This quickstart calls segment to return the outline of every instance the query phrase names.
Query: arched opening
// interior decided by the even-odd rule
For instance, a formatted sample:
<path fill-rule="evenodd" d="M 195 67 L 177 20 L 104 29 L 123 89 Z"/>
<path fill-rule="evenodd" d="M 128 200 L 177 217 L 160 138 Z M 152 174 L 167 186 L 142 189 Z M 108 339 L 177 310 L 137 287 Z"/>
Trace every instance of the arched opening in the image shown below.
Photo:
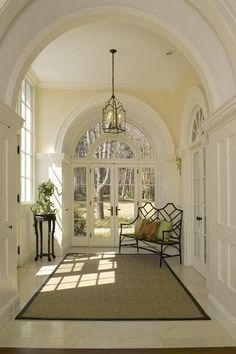
<path fill-rule="evenodd" d="M 73 204 L 74 215 L 72 244 L 78 246 L 118 246 L 119 226 L 121 222 L 129 222 L 133 220 L 137 211 L 137 207 L 148 201 L 156 205 L 158 202 L 159 189 L 161 189 L 161 184 L 157 177 L 160 173 L 157 168 L 157 162 L 154 156 L 153 148 L 147 136 L 139 129 L 130 123 L 126 123 L 126 132 L 116 135 L 103 133 L 100 121 L 85 131 L 81 134 L 74 150 L 73 167 L 73 189 L 74 193 Z"/>
<path fill-rule="evenodd" d="M 196 21 L 205 28 L 205 37 L 211 42 L 211 46 L 215 49 L 207 52 L 202 41 L 195 41 L 194 37 L 196 33 L 195 28 L 182 28 L 183 23 L 175 22 L 175 26 L 171 17 L 174 12 L 162 12 L 162 10 L 153 6 L 153 15 L 143 9 L 131 9 L 123 2 L 117 7 L 104 6 L 101 2 L 102 10 L 102 16 L 100 7 L 87 8 L 78 4 L 74 12 L 65 5 L 59 14 L 49 7 L 47 9 L 47 13 L 52 17 L 50 26 L 42 21 L 40 29 L 37 33 L 28 33 L 28 38 L 21 38 L 24 42 L 21 46 L 22 50 L 15 48 L 15 55 L 16 61 L 10 63 L 9 74 L 6 68 L 4 68 L 3 76 L 7 78 L 2 83 L 3 86 L 1 90 L 5 102 L 12 106 L 15 106 L 19 86 L 27 71 L 33 61 L 46 45 L 61 34 L 71 29 L 88 23 L 92 23 L 107 20 L 112 17 L 114 20 L 137 24 L 142 27 L 148 29 L 155 34 L 160 34 L 181 50 L 198 74 L 206 92 L 209 104 L 211 110 L 219 106 L 221 102 L 227 100 L 227 91 L 229 93 L 236 89 L 233 80 L 232 69 L 227 57 L 214 31 L 202 20 L 194 9 L 188 2 L 184 2 L 182 10 L 183 15 L 196 17 Z M 216 65 L 211 65 L 212 61 L 216 62 L 217 58 L 221 58 L 219 63 L 220 69 L 224 64 L 224 73 L 223 77 L 219 77 L 220 70 L 218 70 Z M 23 10 L 18 26 L 27 23 L 26 15 Z M 10 42 L 18 28 L 14 28 L 8 39 Z M 226 79 L 226 75 L 228 80 L 227 85 L 222 84 Z M 8 51 L 6 46 L 6 51 L 5 55 L 8 55 Z M 7 43 L 8 48 L 13 47 Z M 199 44 L 194 47 L 195 42 Z M 188 37 L 184 34 L 188 32 Z"/>
<path fill-rule="evenodd" d="M 207 107 L 204 96 L 200 88 L 194 87 L 190 93 L 186 101 L 184 112 L 182 130 L 182 149 L 184 170 L 183 175 L 185 186 L 183 190 L 183 198 L 185 209 L 185 220 L 186 224 L 185 233 L 185 247 L 187 251 L 185 255 L 185 259 L 186 263 L 193 266 L 202 276 L 207 277 L 208 248 L 207 231 L 207 200 L 206 196 L 207 192 L 206 188 L 207 186 L 207 147 L 208 143 L 207 138 L 204 132 L 204 123 L 207 119 L 208 113 Z"/>

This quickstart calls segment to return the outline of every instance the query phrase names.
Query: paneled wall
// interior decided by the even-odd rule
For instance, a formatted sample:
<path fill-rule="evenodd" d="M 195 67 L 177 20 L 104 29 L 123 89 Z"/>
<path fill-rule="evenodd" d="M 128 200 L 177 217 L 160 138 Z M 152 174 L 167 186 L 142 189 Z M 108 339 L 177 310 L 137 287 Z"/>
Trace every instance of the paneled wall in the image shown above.
<path fill-rule="evenodd" d="M 17 175 L 17 151 L 16 147 L 17 129 L 20 128 L 22 120 L 8 108 L 0 102 L 0 295 L 0 328 L 13 314 L 18 301 L 17 294 L 17 281 L 16 264 L 17 260 L 16 256 L 17 252 L 16 233 L 17 226 L 16 217 L 17 189 L 16 177 Z"/>
<path fill-rule="evenodd" d="M 234 107 L 235 104 L 230 104 L 228 108 L 220 113 L 223 115 L 215 115 L 215 121 L 218 121 L 218 127 L 214 127 L 209 133 L 209 149 L 208 182 L 208 201 L 210 206 L 209 211 L 209 280 L 209 289 L 210 293 L 209 298 L 210 302 L 214 308 L 223 319 L 227 326 L 231 327 L 231 331 L 236 335 L 236 113 Z"/>

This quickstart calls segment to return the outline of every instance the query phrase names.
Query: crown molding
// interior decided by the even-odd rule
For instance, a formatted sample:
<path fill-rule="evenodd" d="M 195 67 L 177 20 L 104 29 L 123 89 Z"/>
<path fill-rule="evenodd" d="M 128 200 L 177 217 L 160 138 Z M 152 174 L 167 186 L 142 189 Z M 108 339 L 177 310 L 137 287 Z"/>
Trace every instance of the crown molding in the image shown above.
<path fill-rule="evenodd" d="M 234 119 L 236 119 L 236 94 L 233 96 L 214 112 L 210 115 L 208 119 L 204 122 L 203 126 L 203 130 L 209 135 L 223 126 L 229 122 Z"/>
<path fill-rule="evenodd" d="M 22 127 L 24 120 L 15 112 L 4 103 L 0 101 L 0 123 L 1 123 L 9 128 L 12 128 L 16 130 L 20 129 Z"/>
<path fill-rule="evenodd" d="M 69 156 L 63 153 L 36 153 L 36 159 L 39 160 L 50 161 L 52 163 L 56 163 L 61 164 L 62 162 L 69 163 L 71 160 Z"/>
<path fill-rule="evenodd" d="M 104 83 L 100 85 L 92 84 L 88 84 L 75 82 L 59 81 L 44 81 L 40 80 L 34 70 L 30 68 L 27 74 L 27 77 L 34 86 L 41 89 L 51 89 L 78 90 L 95 90 L 99 91 L 110 90 L 110 86 Z M 123 90 L 134 90 L 143 91 L 143 90 L 152 92 L 155 91 L 175 91 L 180 84 L 184 74 L 187 69 L 189 63 L 187 60 L 185 64 L 177 76 L 172 85 L 167 86 L 155 85 L 148 86 L 144 85 L 116 85 L 116 91 Z"/>
<path fill-rule="evenodd" d="M 32 68 L 30 68 L 27 73 L 26 76 L 26 78 L 33 87 L 38 87 L 40 82 L 40 81 L 38 77 Z"/>

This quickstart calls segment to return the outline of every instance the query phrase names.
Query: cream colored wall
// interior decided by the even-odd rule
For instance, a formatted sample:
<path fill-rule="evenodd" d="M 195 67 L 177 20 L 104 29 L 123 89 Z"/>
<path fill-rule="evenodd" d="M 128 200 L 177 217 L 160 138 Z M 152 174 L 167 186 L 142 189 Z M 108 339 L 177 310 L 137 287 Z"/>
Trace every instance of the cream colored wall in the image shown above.
<path fill-rule="evenodd" d="M 48 153 L 49 152 L 54 152 L 54 146 L 57 134 L 66 116 L 84 99 L 92 96 L 98 93 L 98 90 L 66 89 L 48 89 L 36 88 L 36 152 Z M 155 110 L 163 119 L 169 129 L 175 145 L 179 145 L 180 137 L 181 121 L 186 97 L 189 91 L 193 86 L 200 85 L 200 80 L 189 64 L 186 68 L 176 89 L 170 90 L 160 91 L 136 89 L 137 90 L 127 89 L 117 90 L 117 98 L 120 92 L 133 96 L 143 101 Z"/>

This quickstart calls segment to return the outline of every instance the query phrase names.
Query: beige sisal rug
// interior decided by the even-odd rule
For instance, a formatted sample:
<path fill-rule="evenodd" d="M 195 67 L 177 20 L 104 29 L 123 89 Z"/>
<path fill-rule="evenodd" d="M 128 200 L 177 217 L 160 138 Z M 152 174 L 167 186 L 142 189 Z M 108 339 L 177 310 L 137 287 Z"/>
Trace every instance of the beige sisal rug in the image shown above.
<path fill-rule="evenodd" d="M 100 254 L 80 254 L 68 254 L 38 291 L 16 317 L 18 319 L 92 320 L 199 320 L 210 319 L 197 302 L 165 262 L 160 269 L 158 255 L 145 254 L 124 255 L 108 253 Z"/>

